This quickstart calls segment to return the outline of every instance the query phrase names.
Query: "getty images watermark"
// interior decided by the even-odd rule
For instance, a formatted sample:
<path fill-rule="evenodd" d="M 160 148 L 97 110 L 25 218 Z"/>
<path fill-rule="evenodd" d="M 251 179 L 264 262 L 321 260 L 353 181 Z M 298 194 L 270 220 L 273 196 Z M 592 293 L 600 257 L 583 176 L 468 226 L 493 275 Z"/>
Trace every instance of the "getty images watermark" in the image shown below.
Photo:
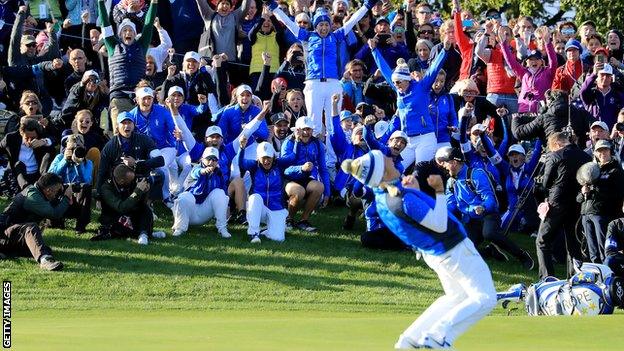
<path fill-rule="evenodd" d="M 3 285 L 2 302 L 3 306 L 2 310 L 3 326 L 3 338 L 2 342 L 3 348 L 11 348 L 11 281 L 3 281 Z"/>

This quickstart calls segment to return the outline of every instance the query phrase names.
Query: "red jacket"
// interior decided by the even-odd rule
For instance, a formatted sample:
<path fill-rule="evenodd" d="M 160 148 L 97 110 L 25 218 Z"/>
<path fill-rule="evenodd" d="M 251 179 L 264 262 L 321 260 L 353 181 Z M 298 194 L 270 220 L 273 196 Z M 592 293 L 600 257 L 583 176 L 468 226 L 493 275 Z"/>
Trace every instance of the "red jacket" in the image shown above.
<path fill-rule="evenodd" d="M 564 65 L 560 67 L 556 70 L 554 79 L 552 84 L 551 89 L 556 89 L 563 90 L 569 93 L 572 89 L 577 80 L 579 79 L 583 72 L 583 65 L 580 59 L 575 62 L 567 61 Z"/>
<path fill-rule="evenodd" d="M 490 59 L 487 63 L 487 93 L 504 94 L 516 94 L 515 88 L 516 76 L 510 76 L 509 72 L 505 68 L 505 63 L 501 48 L 498 44 L 496 47 L 491 50 Z"/>
<path fill-rule="evenodd" d="M 462 58 L 462 63 L 461 63 L 459 80 L 470 78 L 471 68 L 473 60 L 474 50 L 474 46 L 471 40 L 463 31 L 462 20 L 459 12 L 454 13 L 454 33 L 457 43 L 459 47 Z"/>

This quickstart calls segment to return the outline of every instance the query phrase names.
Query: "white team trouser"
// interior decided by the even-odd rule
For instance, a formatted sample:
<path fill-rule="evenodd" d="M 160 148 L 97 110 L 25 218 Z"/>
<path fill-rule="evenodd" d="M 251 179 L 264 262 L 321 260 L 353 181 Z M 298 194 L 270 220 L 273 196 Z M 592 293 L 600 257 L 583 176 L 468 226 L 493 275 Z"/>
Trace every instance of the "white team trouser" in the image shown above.
<path fill-rule="evenodd" d="M 192 133 L 188 127 L 183 117 L 177 114 L 174 118 L 176 128 L 181 131 L 182 137 L 182 142 L 187 151 L 184 153 L 176 157 L 175 178 L 175 184 L 170 190 L 175 193 L 178 193 L 184 190 L 184 186 L 186 179 L 190 173 L 192 166 L 189 152 L 195 147 L 196 141 Z M 182 170 L 178 175 L 178 167 Z"/>
<path fill-rule="evenodd" d="M 172 147 L 167 147 L 160 150 L 165 162 L 164 166 L 159 168 L 159 169 L 163 171 L 164 175 L 163 190 L 162 188 L 163 199 L 167 199 L 170 195 L 170 188 L 177 188 L 176 184 L 178 179 L 177 170 L 176 156 L 177 152 L 176 148 Z"/>
<path fill-rule="evenodd" d="M 213 189 L 202 204 L 195 204 L 195 197 L 189 192 L 182 192 L 174 202 L 173 209 L 174 223 L 171 229 L 176 230 L 187 231 L 189 224 L 203 224 L 214 217 L 216 220 L 216 227 L 219 232 L 226 229 L 227 225 L 227 210 L 229 198 L 222 189 Z"/>
<path fill-rule="evenodd" d="M 172 191 L 175 195 L 185 190 L 185 185 L 186 179 L 189 175 L 192 169 L 191 157 L 188 152 L 186 152 L 176 157 L 177 165 L 181 170 L 177 178 L 177 182 L 176 186 Z"/>
<path fill-rule="evenodd" d="M 314 124 L 314 135 L 319 135 L 323 130 L 323 111 L 325 114 L 326 139 L 325 143 L 327 152 L 326 159 L 326 164 L 332 168 L 335 168 L 337 158 L 329 140 L 329 137 L 333 131 L 332 117 L 332 95 L 337 94 L 342 94 L 343 91 L 341 82 L 336 79 L 328 79 L 324 83 L 317 79 L 312 80 L 306 80 L 303 92 L 308 115 L 312 117 Z M 338 110 L 341 111 L 342 95 L 338 105 Z"/>
<path fill-rule="evenodd" d="M 451 344 L 470 327 L 490 312 L 496 305 L 496 292 L 489 268 L 477 251 L 470 239 L 466 238 L 452 249 L 444 254 L 439 256 L 423 254 L 424 261 L 437 273 L 445 293 L 439 298 L 414 322 L 403 332 L 394 346 L 398 349 L 408 348 L 428 336 L 441 343 L 445 341 Z"/>
<path fill-rule="evenodd" d="M 248 234 L 251 235 L 260 233 L 260 223 L 267 223 L 267 229 L 262 233 L 269 239 L 277 241 L 285 241 L 285 232 L 286 226 L 285 222 L 289 212 L 285 209 L 274 211 L 271 210 L 265 206 L 262 197 L 258 194 L 253 194 L 248 197 L 246 217 L 248 222 Z"/>
<path fill-rule="evenodd" d="M 409 137 L 408 144 L 401 154 L 403 159 L 402 164 L 406 170 L 414 162 L 428 161 L 434 158 L 437 145 L 437 140 L 435 132 L 425 134 L 411 137 Z"/>

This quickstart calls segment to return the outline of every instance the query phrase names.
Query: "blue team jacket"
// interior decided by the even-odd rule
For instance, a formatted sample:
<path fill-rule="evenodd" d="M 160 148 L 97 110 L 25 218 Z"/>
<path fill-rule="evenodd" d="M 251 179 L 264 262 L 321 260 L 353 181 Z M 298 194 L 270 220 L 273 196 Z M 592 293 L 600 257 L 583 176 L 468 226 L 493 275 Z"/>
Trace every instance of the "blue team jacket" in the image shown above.
<path fill-rule="evenodd" d="M 407 245 L 422 252 L 433 255 L 442 255 L 450 250 L 467 237 L 466 231 L 460 221 L 449 212 L 448 216 L 447 231 L 443 233 L 437 233 L 419 224 L 435 205 L 435 200 L 426 194 L 418 190 L 402 188 L 399 182 L 395 185 L 402 191 L 398 197 L 392 197 L 384 190 L 378 188 L 374 189 L 378 215 L 391 232 L 392 232 Z M 391 211 L 391 206 L 399 206 L 403 216 L 397 216 L 396 211 Z"/>
<path fill-rule="evenodd" d="M 466 181 L 468 166 L 464 165 L 455 180 L 450 180 L 447 184 L 446 195 L 447 193 L 447 207 L 450 212 L 460 211 L 464 215 L 466 219 L 471 218 L 483 218 L 485 215 L 498 212 L 498 206 L 494 191 L 491 185 L 487 175 L 483 169 L 478 168 L 474 168 L 472 174 L 472 180 L 476 193 L 468 186 Z M 486 209 L 483 214 L 479 216 L 474 211 L 476 206 L 482 206 Z"/>
<path fill-rule="evenodd" d="M 260 113 L 261 109 L 254 105 L 249 106 L 246 111 L 243 111 L 237 103 L 236 105 L 225 108 L 220 114 L 219 120 L 218 124 L 222 131 L 225 144 L 229 143 L 239 136 L 242 130 L 242 125 L 248 123 Z M 257 130 L 251 135 L 257 142 L 265 141 L 268 137 L 268 128 L 265 120 L 263 120 Z M 249 143 L 251 146 L 253 143 Z"/>
<path fill-rule="evenodd" d="M 242 175 L 246 171 L 250 171 L 252 186 L 251 184 L 250 194 L 258 194 L 262 197 L 264 204 L 269 210 L 274 211 L 285 209 L 285 198 L 284 185 L 282 180 L 283 166 L 283 160 L 279 157 L 275 159 L 272 167 L 267 171 L 257 161 L 245 159 L 239 152 L 239 166 Z"/>
<path fill-rule="evenodd" d="M 332 120 L 334 131 L 330 138 L 331 144 L 335 151 L 339 164 L 346 159 L 355 159 L 363 155 L 369 151 L 361 148 L 361 147 L 353 145 L 344 132 L 340 124 L 340 116 L 333 116 Z M 339 193 L 342 188 L 352 189 L 355 179 L 351 175 L 344 173 L 340 167 L 334 180 L 334 187 Z"/>
<path fill-rule="evenodd" d="M 197 180 L 192 186 L 187 189 L 195 198 L 196 204 L 202 204 L 213 189 L 222 189 L 227 192 L 227 183 L 220 169 L 215 170 L 212 174 L 204 175 L 200 174 L 202 167 L 201 163 L 192 169 L 191 176 Z"/>
<path fill-rule="evenodd" d="M 136 129 L 137 131 L 152 138 L 158 149 L 161 149 L 169 147 L 176 147 L 176 141 L 173 135 L 175 125 L 170 112 L 164 107 L 160 105 L 154 104 L 150 112 L 147 117 L 144 117 L 137 106 L 128 113 L 134 118 Z"/>
<path fill-rule="evenodd" d="M 284 174 L 288 180 L 295 180 L 313 179 L 322 182 L 324 186 L 324 196 L 329 198 L 330 192 L 330 186 L 329 175 L 326 163 L 326 150 L 324 144 L 313 136 L 308 143 L 295 142 L 294 137 L 288 137 L 282 146 L 281 151 L 281 157 L 286 167 Z M 308 172 L 301 171 L 302 165 L 308 161 L 314 164 L 312 171 Z"/>
<path fill-rule="evenodd" d="M 397 91 L 398 96 L 397 101 L 397 113 L 400 118 L 401 124 L 401 128 L 409 137 L 435 132 L 438 127 L 433 123 L 429 110 L 429 93 L 438 73 L 441 68 L 447 55 L 446 50 L 443 50 L 434 60 L 428 70 L 420 81 L 411 80 L 410 85 L 406 93 L 400 93 Z M 374 49 L 372 52 L 374 59 L 381 71 L 388 84 L 396 90 L 392 81 L 392 70 L 382 56 L 378 49 Z"/>

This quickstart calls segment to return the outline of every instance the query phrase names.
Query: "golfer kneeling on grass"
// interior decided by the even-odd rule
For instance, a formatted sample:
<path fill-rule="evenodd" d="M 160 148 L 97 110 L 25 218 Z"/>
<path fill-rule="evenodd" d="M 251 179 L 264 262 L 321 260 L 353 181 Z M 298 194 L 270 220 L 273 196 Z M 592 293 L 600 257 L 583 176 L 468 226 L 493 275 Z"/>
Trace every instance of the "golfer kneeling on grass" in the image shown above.
<path fill-rule="evenodd" d="M 378 149 L 354 160 L 348 159 L 342 163 L 343 172 L 352 174 L 357 180 L 374 189 L 378 214 L 385 225 L 401 240 L 424 258 L 425 262 L 437 273 L 445 293 L 439 298 L 413 323 L 401 335 L 395 345 L 396 349 L 423 348 L 450 348 L 452 343 L 471 326 L 490 312 L 496 304 L 496 293 L 489 268 L 478 253 L 459 220 L 447 211 L 442 178 L 437 175 L 430 176 L 426 181 L 437 192 L 435 200 L 419 190 L 418 184 L 413 177 L 406 177 L 401 182 L 401 175 L 394 166 L 391 158 L 385 157 Z"/>

